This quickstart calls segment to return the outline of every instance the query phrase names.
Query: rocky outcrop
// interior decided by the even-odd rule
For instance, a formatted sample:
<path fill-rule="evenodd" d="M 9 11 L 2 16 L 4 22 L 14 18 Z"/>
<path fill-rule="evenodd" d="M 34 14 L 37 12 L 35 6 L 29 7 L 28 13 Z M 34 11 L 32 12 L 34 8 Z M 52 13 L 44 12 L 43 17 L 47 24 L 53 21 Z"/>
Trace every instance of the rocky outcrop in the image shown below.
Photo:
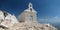
<path fill-rule="evenodd" d="M 47 25 L 46 26 L 43 24 L 31 26 L 24 23 L 17 23 L 7 29 L 5 30 L 44 30 L 42 29 L 47 30 L 57 30 L 52 27 Z M 4 30 L 4 29 L 3 28 L 3 30 Z"/>

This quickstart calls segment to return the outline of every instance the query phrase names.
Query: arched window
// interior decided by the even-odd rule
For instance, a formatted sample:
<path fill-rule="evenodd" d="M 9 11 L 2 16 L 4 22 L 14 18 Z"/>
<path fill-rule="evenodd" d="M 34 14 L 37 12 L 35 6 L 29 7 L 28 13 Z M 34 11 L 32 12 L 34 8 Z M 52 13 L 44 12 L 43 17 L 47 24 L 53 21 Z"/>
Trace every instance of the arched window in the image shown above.
<path fill-rule="evenodd" d="M 32 8 L 30 8 L 30 11 L 32 11 Z"/>

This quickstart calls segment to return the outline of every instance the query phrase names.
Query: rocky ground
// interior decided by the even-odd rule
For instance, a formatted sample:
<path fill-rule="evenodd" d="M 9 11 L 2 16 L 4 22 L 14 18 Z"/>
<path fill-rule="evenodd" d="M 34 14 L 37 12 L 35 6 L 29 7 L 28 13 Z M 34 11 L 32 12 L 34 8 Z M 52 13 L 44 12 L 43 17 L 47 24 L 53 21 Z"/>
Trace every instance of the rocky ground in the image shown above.
<path fill-rule="evenodd" d="M 30 24 L 24 23 L 17 23 L 12 26 L 8 28 L 3 28 L 5 29 L 1 28 L 0 29 L 1 30 L 43 30 L 43 29 L 45 25 L 41 24 L 36 24 L 32 26 Z M 48 26 L 45 27 L 47 27 L 46 30 L 54 30 L 54 29 Z"/>

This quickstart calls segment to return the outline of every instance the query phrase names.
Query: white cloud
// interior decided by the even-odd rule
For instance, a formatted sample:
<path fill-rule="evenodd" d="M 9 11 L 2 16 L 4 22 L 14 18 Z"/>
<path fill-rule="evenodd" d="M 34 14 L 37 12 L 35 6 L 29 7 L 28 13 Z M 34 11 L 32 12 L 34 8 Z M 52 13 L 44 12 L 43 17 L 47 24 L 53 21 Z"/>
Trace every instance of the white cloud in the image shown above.
<path fill-rule="evenodd" d="M 43 22 L 47 22 L 56 23 L 60 23 L 60 17 L 56 16 L 55 17 L 45 18 L 46 19 L 42 18 L 38 19 L 38 21 Z"/>
<path fill-rule="evenodd" d="M 53 17 L 56 18 L 58 18 L 58 16 Z"/>
<path fill-rule="evenodd" d="M 39 19 L 42 20 L 49 20 L 47 19 Z"/>

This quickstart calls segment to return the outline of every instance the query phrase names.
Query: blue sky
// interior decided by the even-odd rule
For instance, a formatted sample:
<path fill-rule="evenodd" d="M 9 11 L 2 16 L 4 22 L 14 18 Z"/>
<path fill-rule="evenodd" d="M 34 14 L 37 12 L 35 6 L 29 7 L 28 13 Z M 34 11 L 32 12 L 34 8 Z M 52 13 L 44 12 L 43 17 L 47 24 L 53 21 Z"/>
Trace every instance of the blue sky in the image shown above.
<path fill-rule="evenodd" d="M 26 9 L 28 8 L 29 1 L 30 2 L 32 3 L 34 8 L 37 12 L 38 14 L 37 13 L 38 19 L 39 22 L 50 23 L 60 23 L 60 0 L 0 0 L 0 9 L 10 13 L 13 14 L 15 14 L 16 17 L 18 17 L 18 15 Z"/>

